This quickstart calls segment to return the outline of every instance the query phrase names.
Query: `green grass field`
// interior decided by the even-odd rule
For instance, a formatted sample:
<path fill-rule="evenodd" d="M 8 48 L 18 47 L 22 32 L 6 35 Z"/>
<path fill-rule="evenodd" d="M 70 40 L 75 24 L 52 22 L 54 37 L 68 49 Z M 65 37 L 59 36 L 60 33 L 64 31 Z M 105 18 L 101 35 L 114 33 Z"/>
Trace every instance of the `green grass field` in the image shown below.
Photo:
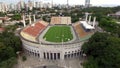
<path fill-rule="evenodd" d="M 52 42 L 63 42 L 61 41 L 65 42 L 69 41 L 73 39 L 73 34 L 72 36 L 71 28 L 68 26 L 54 26 L 50 28 L 49 29 L 46 33 L 43 38 L 47 41 Z"/>

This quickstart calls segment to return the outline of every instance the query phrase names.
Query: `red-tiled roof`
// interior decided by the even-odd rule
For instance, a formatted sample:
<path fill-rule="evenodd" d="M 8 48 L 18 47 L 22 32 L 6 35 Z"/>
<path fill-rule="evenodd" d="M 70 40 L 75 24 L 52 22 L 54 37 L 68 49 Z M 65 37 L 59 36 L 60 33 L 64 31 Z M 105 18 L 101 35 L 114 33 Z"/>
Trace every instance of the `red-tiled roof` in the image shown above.
<path fill-rule="evenodd" d="M 23 32 L 24 32 L 30 35 L 35 37 L 39 35 L 39 33 L 43 32 L 42 31 L 46 26 L 39 22 L 38 22 L 33 25 L 35 26 L 30 26 L 24 29 Z"/>
<path fill-rule="evenodd" d="M 4 28 L 0 28 L 0 32 L 4 31 Z"/>
<path fill-rule="evenodd" d="M 0 17 L 0 20 L 7 20 L 9 18 L 7 17 Z"/>

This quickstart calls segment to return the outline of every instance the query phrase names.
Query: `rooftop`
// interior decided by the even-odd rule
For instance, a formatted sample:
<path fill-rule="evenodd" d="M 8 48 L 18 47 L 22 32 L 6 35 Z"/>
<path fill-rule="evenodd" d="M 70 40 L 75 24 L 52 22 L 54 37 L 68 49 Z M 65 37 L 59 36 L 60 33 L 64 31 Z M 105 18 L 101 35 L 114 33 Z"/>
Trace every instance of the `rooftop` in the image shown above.
<path fill-rule="evenodd" d="M 116 15 L 120 15 L 120 11 L 119 11 L 114 14 Z"/>
<path fill-rule="evenodd" d="M 0 32 L 3 32 L 4 30 L 5 29 L 0 27 Z"/>
<path fill-rule="evenodd" d="M 0 20 L 8 20 L 10 18 L 6 17 L 0 17 Z"/>
<path fill-rule="evenodd" d="M 85 21 L 80 21 L 83 25 L 85 28 L 86 29 L 94 29 L 96 28 L 92 26 Z"/>

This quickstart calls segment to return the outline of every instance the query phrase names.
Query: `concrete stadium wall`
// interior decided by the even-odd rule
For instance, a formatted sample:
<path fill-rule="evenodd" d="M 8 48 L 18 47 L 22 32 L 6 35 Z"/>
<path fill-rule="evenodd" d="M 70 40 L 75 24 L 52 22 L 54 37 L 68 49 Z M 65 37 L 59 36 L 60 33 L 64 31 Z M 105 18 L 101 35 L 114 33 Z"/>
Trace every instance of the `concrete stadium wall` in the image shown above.
<path fill-rule="evenodd" d="M 37 42 L 36 39 L 36 37 L 30 36 L 30 35 L 23 32 L 20 32 L 21 36 L 28 40 L 35 42 Z"/>
<path fill-rule="evenodd" d="M 23 39 L 22 38 L 23 47 L 26 53 L 32 56 L 44 59 L 56 60 L 60 59 L 64 59 L 68 58 L 77 57 L 82 53 L 81 48 L 81 47 L 83 43 L 83 42 L 71 44 L 65 45 L 47 45 L 34 43 L 27 41 Z"/>

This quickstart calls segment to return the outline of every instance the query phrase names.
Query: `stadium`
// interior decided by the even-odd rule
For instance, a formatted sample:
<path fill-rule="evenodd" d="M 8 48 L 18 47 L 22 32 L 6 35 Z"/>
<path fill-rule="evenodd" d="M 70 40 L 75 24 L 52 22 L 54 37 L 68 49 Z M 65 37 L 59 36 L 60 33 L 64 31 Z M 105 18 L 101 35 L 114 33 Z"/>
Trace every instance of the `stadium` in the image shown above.
<path fill-rule="evenodd" d="M 75 23 L 71 23 L 71 17 L 53 17 L 51 18 L 51 22 L 46 22 L 42 20 L 35 21 L 34 23 L 30 23 L 29 25 L 24 27 L 20 32 L 20 36 L 22 41 L 24 51 L 29 55 L 37 58 L 51 60 L 59 60 L 72 58 L 76 58 L 82 55 L 81 47 L 85 41 L 86 42 L 94 33 L 95 25 L 95 19 L 96 19 L 95 17 L 93 22 L 90 21 L 91 20 L 89 16 L 89 20 L 88 22 L 87 19 L 87 14 L 86 16 L 86 21 L 79 21 Z M 23 22 L 25 25 L 24 19 Z"/>

